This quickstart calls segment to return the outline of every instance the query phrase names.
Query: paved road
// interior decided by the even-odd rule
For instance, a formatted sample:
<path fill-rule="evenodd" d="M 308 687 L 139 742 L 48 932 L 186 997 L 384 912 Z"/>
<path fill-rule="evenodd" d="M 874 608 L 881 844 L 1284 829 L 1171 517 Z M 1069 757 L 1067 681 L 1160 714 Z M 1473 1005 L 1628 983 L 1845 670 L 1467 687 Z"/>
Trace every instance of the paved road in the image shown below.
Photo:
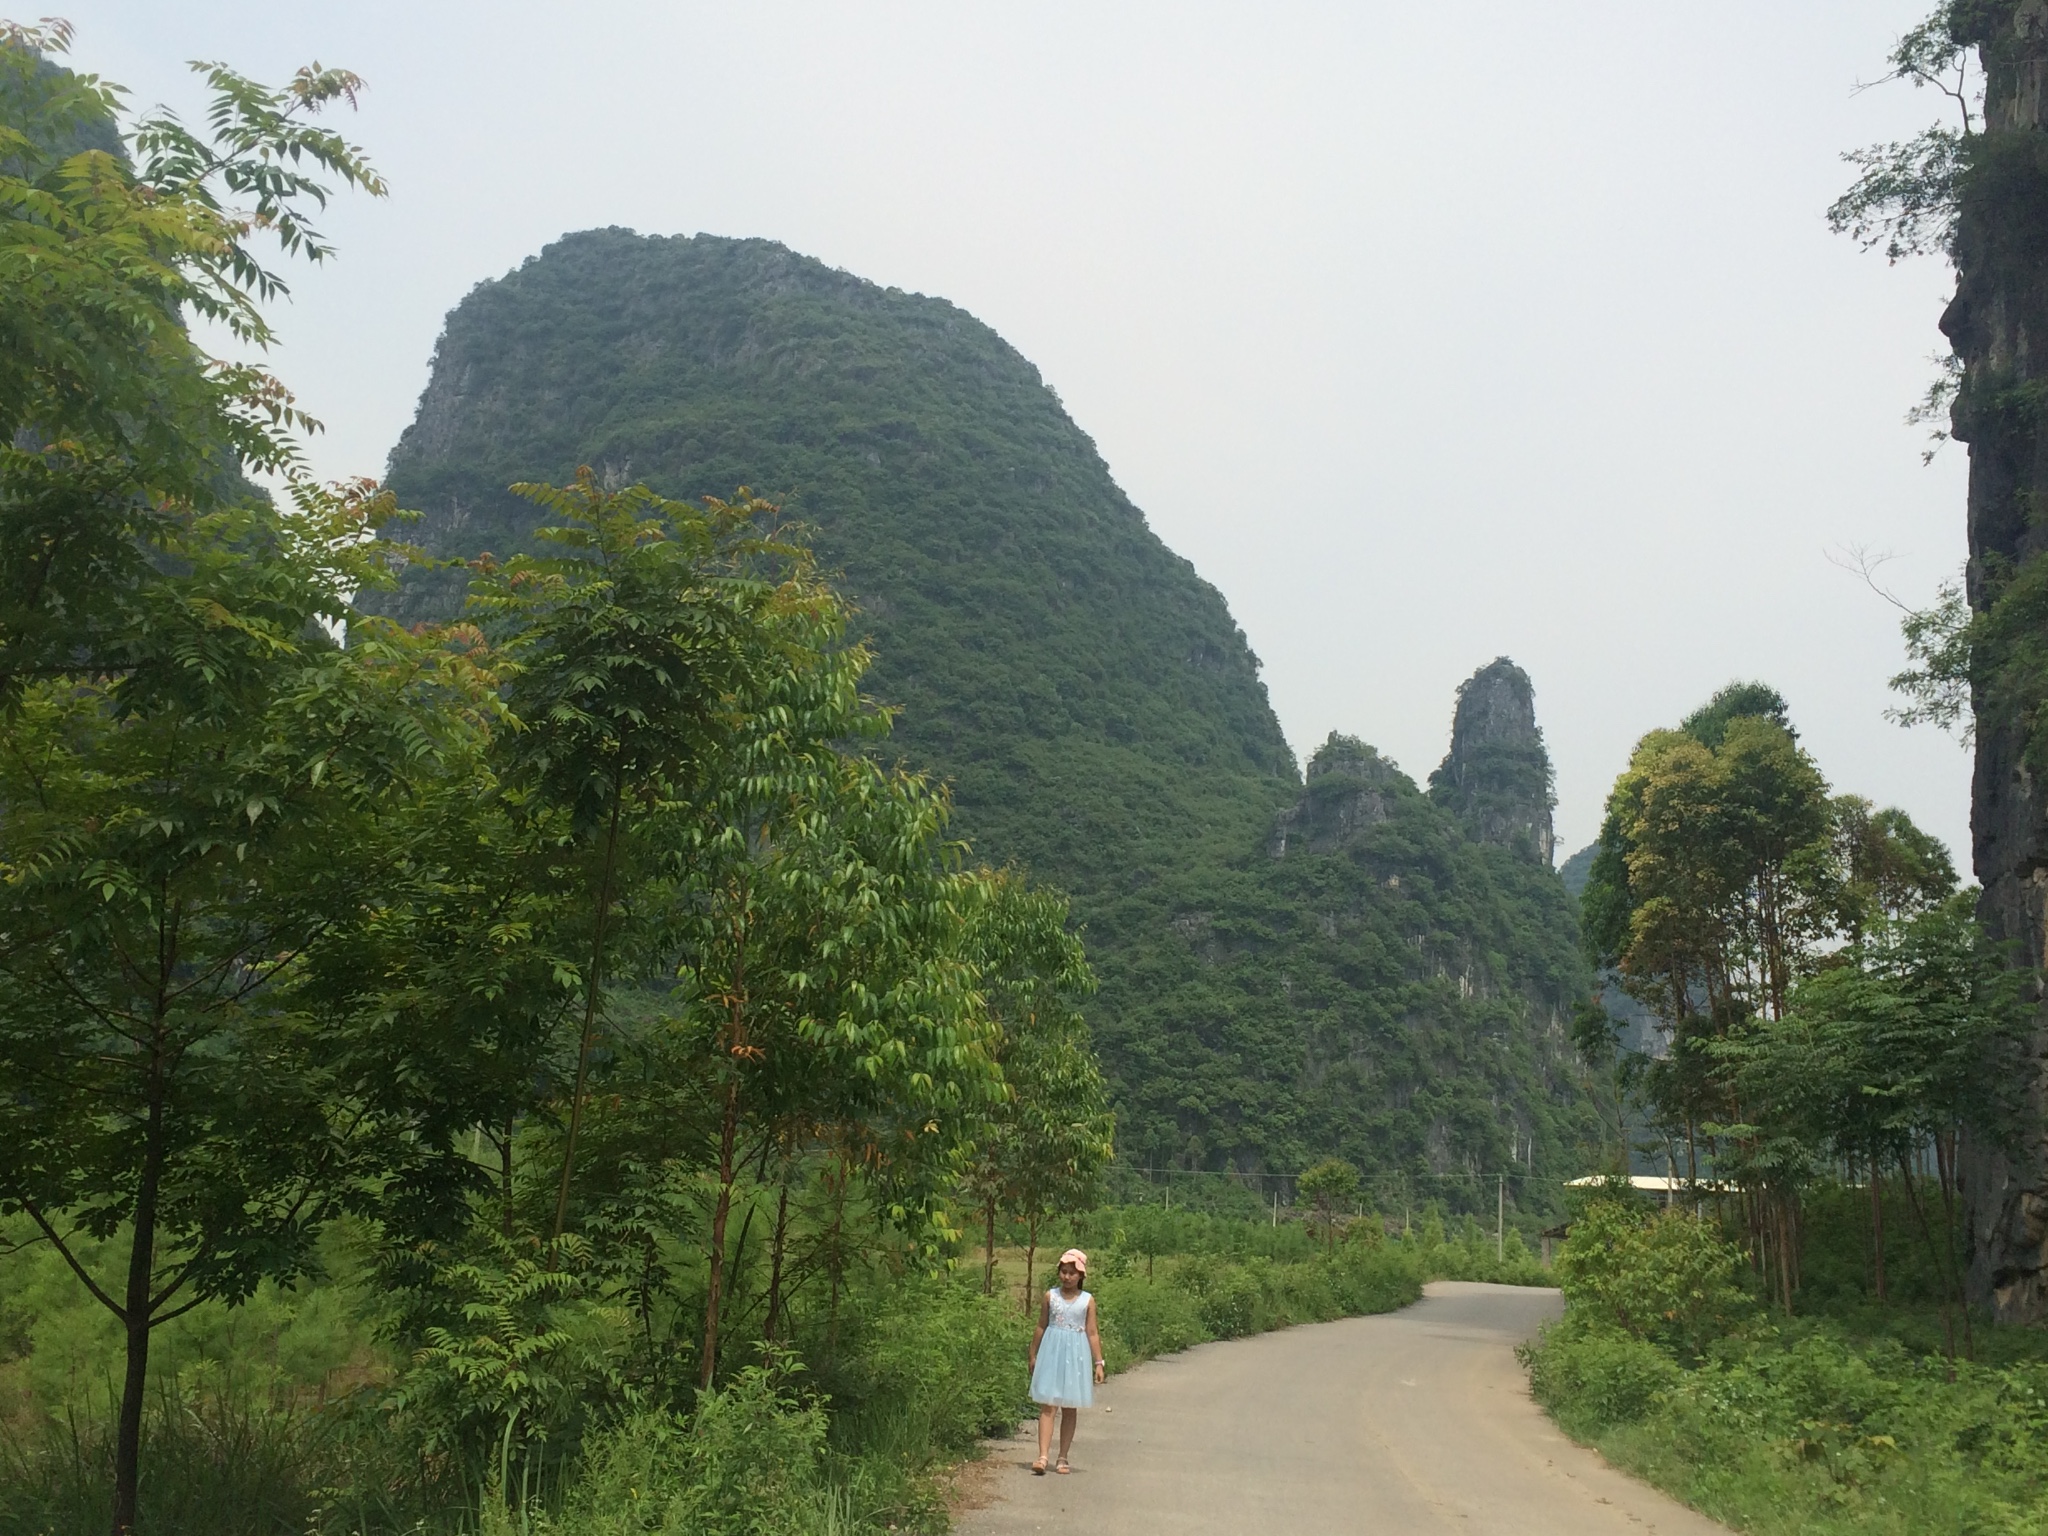
<path fill-rule="evenodd" d="M 1559 1312 L 1556 1291 L 1439 1281 L 1419 1304 L 1394 1314 L 1296 1328 L 1251 1339 L 1208 1345 L 1158 1360 L 1112 1380 L 1082 1418 L 1070 1476 L 1034 1478 L 1035 1427 L 997 1448 L 978 1488 L 987 1505 L 962 1513 L 955 1526 L 962 1536 L 1004 1536 L 1043 1531 L 1075 1536 L 1277 1536 L 1458 1532 L 1470 1536 L 1729 1536 L 1724 1528 L 1609 1468 L 1598 1456 L 1565 1440 L 1532 1402 L 1512 1347 Z"/>

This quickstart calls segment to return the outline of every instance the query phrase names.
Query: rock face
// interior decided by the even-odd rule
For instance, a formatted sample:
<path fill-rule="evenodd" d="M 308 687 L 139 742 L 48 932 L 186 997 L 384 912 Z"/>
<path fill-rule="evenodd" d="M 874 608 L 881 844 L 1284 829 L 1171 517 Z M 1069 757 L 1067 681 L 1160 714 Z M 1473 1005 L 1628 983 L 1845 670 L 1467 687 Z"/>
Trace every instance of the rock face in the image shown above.
<path fill-rule="evenodd" d="M 2039 141 L 2048 129 L 2048 5 L 2036 0 L 1999 0 L 1954 11 L 1958 41 L 1977 44 L 1985 74 L 1985 128 L 1973 148 L 1956 231 L 1956 297 L 1941 322 L 1964 366 L 1951 430 L 1970 447 L 1968 596 L 1973 609 L 1985 610 L 1997 592 L 1999 574 L 2048 552 L 2048 528 L 2037 512 L 2048 478 L 2048 444 L 2039 397 L 2048 369 L 2039 339 L 2048 335 L 2048 238 L 2044 238 Z M 2048 956 L 2048 786 L 2025 765 L 2025 722 L 1991 707 L 1980 689 L 1976 701 L 1976 773 L 1969 792 L 1972 857 L 1982 894 L 1977 912 L 1992 938 L 2013 943 L 2016 964 L 2039 968 Z M 2048 1096 L 2042 1089 L 2042 1059 L 2048 1056 L 2048 1011 L 2036 1029 L 2036 1067 L 2028 1132 L 2016 1148 L 1966 1134 L 1960 1165 L 1970 1220 L 1970 1298 L 2005 1321 L 2048 1322 Z"/>
<path fill-rule="evenodd" d="M 1430 779 L 1430 795 L 1460 818 L 1478 840 L 1516 850 L 1548 867 L 1554 856 L 1552 769 L 1534 711 L 1533 687 L 1526 673 L 1505 656 L 1476 671 L 1458 690 L 1449 754 Z"/>
<path fill-rule="evenodd" d="M 2048 553 L 2048 528 L 2036 511 L 2048 478 L 2048 431 L 2043 430 L 2040 394 L 2048 369 L 2039 339 L 2048 335 L 2048 237 L 2044 237 L 2038 146 L 2048 128 L 2048 7 L 2039 0 L 1994 0 L 1954 11 L 1960 41 L 1978 45 L 1985 74 L 1984 127 L 1962 195 L 1956 245 L 1957 293 L 1941 323 L 1965 369 L 1953 416 L 1953 436 L 1970 445 L 1968 598 L 1981 613 L 1996 595 L 2000 574 Z M 2048 955 L 2048 785 L 2025 764 L 2025 722 L 1986 707 L 1979 691 L 1972 805 L 1973 862 L 1982 890 L 1979 915 L 1992 939 L 2013 944 L 2015 964 L 2038 968 Z M 1965 1135 L 1961 1169 L 1970 1221 L 1970 1299 L 2006 1322 L 2048 1321 L 2048 1105 L 2039 1064 L 2048 1057 L 2048 1010 L 2035 1035 L 2036 1066 L 2026 1135 L 2018 1147 L 2000 1147 L 1989 1137 Z"/>
<path fill-rule="evenodd" d="M 1389 820 L 1392 799 L 1408 781 L 1398 768 L 1360 740 L 1333 732 L 1306 765 L 1304 793 L 1298 802 L 1278 817 L 1271 849 L 1274 858 L 1284 858 L 1290 851 L 1326 853 L 1352 840 L 1359 831 Z"/>

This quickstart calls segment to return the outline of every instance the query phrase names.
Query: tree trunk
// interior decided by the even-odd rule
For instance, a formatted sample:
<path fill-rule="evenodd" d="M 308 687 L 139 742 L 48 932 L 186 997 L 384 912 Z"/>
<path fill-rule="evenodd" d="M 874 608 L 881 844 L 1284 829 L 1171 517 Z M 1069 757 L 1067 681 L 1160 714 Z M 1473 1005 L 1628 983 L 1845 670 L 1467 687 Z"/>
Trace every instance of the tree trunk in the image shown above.
<path fill-rule="evenodd" d="M 1029 1218 L 1027 1237 L 1027 1262 L 1026 1283 L 1024 1289 L 1024 1310 L 1027 1316 L 1031 1314 L 1035 1279 L 1035 1252 L 1039 1218 L 1034 1215 Z"/>
<path fill-rule="evenodd" d="M 1989 606 L 1997 573 L 2048 551 L 2048 529 L 2035 510 L 2048 483 L 2048 439 L 2039 405 L 2025 403 L 2048 374 L 2039 338 L 2048 337 L 2048 244 L 2039 227 L 2044 177 L 2032 158 L 2048 118 L 2048 4 L 2041 0 L 1956 8 L 1974 29 L 1957 40 L 1978 46 L 1986 86 L 1983 132 L 1973 145 L 1956 236 L 1957 291 L 1940 324 L 1965 367 L 1952 415 L 1952 435 L 1969 446 L 1967 595 L 1974 611 Z M 2048 1119 L 2041 1068 L 2048 1059 L 2048 1008 L 2036 1014 L 2028 1129 L 2014 1146 L 1978 1127 L 1965 1137 L 1960 1168 L 1970 1259 L 1966 1297 L 2008 1323 L 2048 1321 Z M 2048 783 L 2022 763 L 2027 724 L 1988 707 L 1981 692 L 1974 700 L 1976 757 L 1972 794 L 1973 865 L 1981 887 L 1978 914 L 1993 942 L 2010 945 L 2014 964 L 2030 970 L 2042 965 L 2048 900 Z"/>
<path fill-rule="evenodd" d="M 1909 1203 L 1928 1249 L 1930 1260 L 1935 1265 L 1941 1290 L 1941 1313 L 1950 1380 L 1954 1380 L 1954 1362 L 1956 1354 L 1951 1299 L 1950 1271 L 1937 1252 L 1932 1230 L 1918 1196 L 1908 1156 L 1903 1150 L 1899 1157 L 1903 1183 Z"/>
<path fill-rule="evenodd" d="M 766 1339 L 772 1343 L 777 1337 L 781 1300 L 781 1289 L 788 1225 L 789 1185 L 789 1170 L 785 1163 L 779 1194 L 776 1220 L 771 1249 L 771 1268 L 764 1329 Z"/>
<path fill-rule="evenodd" d="M 719 1158 L 720 1184 L 712 1218 L 705 1315 L 699 1377 L 700 1390 L 710 1390 L 715 1380 L 724 1271 L 724 1242 L 736 1174 L 734 1156 L 737 1139 L 739 1084 L 735 1081 L 728 1083 L 722 1119 Z"/>
<path fill-rule="evenodd" d="M 843 1232 L 846 1198 L 850 1170 L 843 1156 L 830 1184 L 833 1194 L 833 1215 L 827 1238 L 826 1256 L 830 1289 L 829 1296 L 827 1358 L 836 1361 L 837 1353 L 840 1302 L 844 1272 Z"/>
<path fill-rule="evenodd" d="M 1881 1194 L 1880 1165 L 1878 1155 L 1874 1149 L 1869 1157 L 1869 1168 L 1874 1266 L 1875 1295 L 1880 1307 L 1888 1305 L 1885 1262 L 1883 1216 Z"/>
<path fill-rule="evenodd" d="M 122 1397 L 119 1410 L 115 1464 L 112 1530 L 115 1536 L 129 1536 L 136 1524 L 141 1426 L 146 1388 L 150 1328 L 147 1317 L 128 1321 L 125 1326 L 126 1355 Z"/>
<path fill-rule="evenodd" d="M 166 1138 L 163 1069 L 164 1023 L 159 1014 L 148 1072 L 144 1153 L 134 1212 L 132 1236 L 121 1315 L 125 1338 L 125 1371 L 117 1424 L 111 1528 L 114 1536 L 129 1536 L 136 1524 L 142 1420 L 147 1383 L 154 1276 L 154 1239 L 160 1190 L 166 1155 Z"/>
<path fill-rule="evenodd" d="M 503 1237 L 509 1241 L 514 1235 L 514 1141 L 516 1129 L 516 1114 L 508 1114 L 505 1126 L 504 1138 L 500 1145 L 500 1173 L 502 1197 L 501 1229 Z"/>
<path fill-rule="evenodd" d="M 995 1261 L 996 1202 L 992 1195 L 985 1201 L 985 1257 L 983 1291 L 984 1296 L 992 1296 Z"/>
<path fill-rule="evenodd" d="M 603 867 L 593 933 L 591 962 L 586 982 L 586 1005 L 581 1031 L 557 1203 L 550 1237 L 558 1240 L 564 1231 L 574 1163 L 580 1131 L 588 1061 L 592 1047 L 601 995 L 601 981 L 605 935 L 611 903 L 622 806 L 622 785 L 615 775 Z"/>
<path fill-rule="evenodd" d="M 1769 1199 L 1775 1271 L 1775 1287 L 1780 1308 L 1788 1318 L 1792 1312 L 1792 1292 L 1790 1214 L 1787 1201 L 1781 1192 L 1773 1191 Z"/>
<path fill-rule="evenodd" d="M 1952 1286 L 1960 1295 L 1964 1284 L 1962 1277 L 1956 1274 L 1956 1202 L 1953 1137 L 1943 1134 L 1935 1137 L 1935 1147 L 1938 1185 L 1943 1203 L 1943 1232 L 1944 1286 Z M 1967 1298 L 1962 1310 L 1964 1356 L 1974 1362 L 1974 1336 Z"/>

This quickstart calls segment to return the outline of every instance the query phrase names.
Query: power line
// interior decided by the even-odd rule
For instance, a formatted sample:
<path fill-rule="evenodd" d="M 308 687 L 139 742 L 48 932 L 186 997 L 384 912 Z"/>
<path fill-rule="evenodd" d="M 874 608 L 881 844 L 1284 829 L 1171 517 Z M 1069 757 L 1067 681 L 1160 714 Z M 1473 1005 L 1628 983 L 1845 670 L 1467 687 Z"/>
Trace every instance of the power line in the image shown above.
<path fill-rule="evenodd" d="M 1374 1174 L 1361 1174 L 1361 1181 L 1400 1179 L 1468 1179 L 1477 1180 L 1505 1178 L 1512 1180 L 1544 1182 L 1564 1182 L 1531 1173 L 1511 1173 L 1464 1171 L 1443 1172 L 1397 1172 Z M 1124 1165 L 1129 1172 L 1148 1176 L 1161 1175 L 1168 1177 L 1209 1177 L 1243 1181 L 1258 1179 L 1298 1179 L 1302 1174 L 1270 1171 L 1251 1172 L 1231 1170 L 1168 1168 L 1164 1169 L 1140 1168 Z"/>

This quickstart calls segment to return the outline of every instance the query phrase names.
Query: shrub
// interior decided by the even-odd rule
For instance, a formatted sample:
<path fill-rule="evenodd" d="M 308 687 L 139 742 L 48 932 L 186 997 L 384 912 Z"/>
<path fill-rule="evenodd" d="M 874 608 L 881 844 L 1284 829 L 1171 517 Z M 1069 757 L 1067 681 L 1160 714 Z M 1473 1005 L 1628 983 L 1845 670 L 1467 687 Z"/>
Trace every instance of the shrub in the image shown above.
<path fill-rule="evenodd" d="M 1360 1315 L 1390 1311 L 1410 1304 L 1421 1297 L 1422 1267 L 1407 1245 L 1351 1246 L 1341 1251 L 1329 1270 L 1331 1283 L 1343 1314 Z"/>
<path fill-rule="evenodd" d="M 1571 1433 L 1587 1434 L 1642 1418 L 1681 1378 L 1679 1367 L 1669 1356 L 1648 1341 L 1617 1330 L 1568 1324 L 1551 1329 L 1538 1346 L 1525 1352 L 1534 1395 Z"/>
<path fill-rule="evenodd" d="M 1155 1356 L 1176 1352 L 1203 1341 L 1205 1332 L 1194 1293 L 1177 1285 L 1136 1276 L 1103 1281 L 1095 1286 L 1105 1355 L 1112 1369 L 1120 1370 Z"/>
<path fill-rule="evenodd" d="M 912 1279 L 893 1289 L 882 1308 L 868 1319 L 851 1357 L 829 1382 L 837 1426 L 834 1443 L 863 1454 L 884 1453 L 915 1469 L 937 1455 L 964 1453 L 983 1437 L 1009 1428 L 1023 1402 L 1023 1367 L 1030 1323 L 1012 1306 L 961 1285 L 934 1278 Z"/>
<path fill-rule="evenodd" d="M 524 1523 L 538 1536 L 807 1536 L 821 1529 L 841 1500 L 827 1472 L 826 1415 L 819 1404 L 799 1402 L 766 1367 L 749 1367 L 718 1392 L 705 1394 L 687 1419 L 665 1414 L 641 1414 L 590 1438 L 580 1474 L 568 1486 L 558 1516 L 532 1511 Z M 493 1509 L 483 1528 L 484 1536 L 510 1536 L 522 1522 Z"/>
<path fill-rule="evenodd" d="M 1263 1300 L 1262 1289 L 1257 1279 L 1243 1268 L 1228 1266 L 1211 1276 L 1200 1296 L 1199 1311 L 1203 1325 L 1210 1335 L 1219 1339 L 1237 1338 L 1258 1331 Z"/>
<path fill-rule="evenodd" d="M 267 1536 L 310 1529 L 334 1500 L 328 1491 L 367 1471 L 382 1485 L 398 1489 L 405 1470 L 387 1445 L 355 1443 L 345 1418 L 283 1400 L 267 1388 L 216 1370 L 191 1372 L 186 1380 L 158 1383 L 144 1409 L 144 1449 L 151 1475 L 140 1486 L 141 1528 L 151 1532 L 206 1532 L 210 1536 Z M 51 1533 L 105 1530 L 111 1518 L 112 1413 L 106 1410 L 37 1416 L 0 1429 L 0 1536 L 47 1536 Z"/>
<path fill-rule="evenodd" d="M 1679 1209 L 1648 1214 L 1627 1200 L 1595 1199 L 1575 1222 L 1557 1262 L 1556 1275 L 1570 1309 L 1588 1326 L 1601 1326 L 1695 1352 L 1714 1334 L 1723 1331 L 1747 1304 L 1735 1278 L 1741 1255 L 1710 1224 Z"/>

